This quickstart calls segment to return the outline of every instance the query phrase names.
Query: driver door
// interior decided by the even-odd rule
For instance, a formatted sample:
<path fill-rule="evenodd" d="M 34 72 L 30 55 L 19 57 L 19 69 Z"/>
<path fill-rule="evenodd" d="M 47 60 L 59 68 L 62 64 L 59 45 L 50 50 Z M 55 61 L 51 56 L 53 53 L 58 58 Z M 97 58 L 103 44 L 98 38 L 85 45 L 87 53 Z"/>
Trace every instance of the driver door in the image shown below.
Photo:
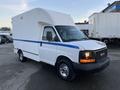
<path fill-rule="evenodd" d="M 60 41 L 56 33 L 55 29 L 51 26 L 45 26 L 43 32 L 42 38 L 42 42 L 40 46 L 40 58 L 42 61 L 53 65 L 56 60 L 57 52 L 56 53 L 57 46 L 58 45 L 54 44 Z"/>

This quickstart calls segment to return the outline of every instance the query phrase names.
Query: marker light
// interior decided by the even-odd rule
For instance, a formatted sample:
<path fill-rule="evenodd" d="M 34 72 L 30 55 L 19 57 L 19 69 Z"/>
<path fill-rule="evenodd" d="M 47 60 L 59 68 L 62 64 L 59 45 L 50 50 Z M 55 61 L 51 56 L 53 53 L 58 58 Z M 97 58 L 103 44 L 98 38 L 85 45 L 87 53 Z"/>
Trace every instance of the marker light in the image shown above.
<path fill-rule="evenodd" d="M 83 64 L 90 63 L 94 63 L 95 61 L 95 59 L 82 59 L 81 58 L 80 63 L 85 63 Z"/>

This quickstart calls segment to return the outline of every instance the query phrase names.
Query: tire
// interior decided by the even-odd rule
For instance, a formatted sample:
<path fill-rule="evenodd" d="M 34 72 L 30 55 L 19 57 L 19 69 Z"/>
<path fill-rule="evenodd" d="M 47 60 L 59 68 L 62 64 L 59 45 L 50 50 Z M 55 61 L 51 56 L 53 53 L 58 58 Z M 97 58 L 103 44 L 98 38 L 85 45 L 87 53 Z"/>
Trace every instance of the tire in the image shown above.
<path fill-rule="evenodd" d="M 25 62 L 26 61 L 24 56 L 22 52 L 23 51 L 19 51 L 18 53 L 19 61 L 21 62 Z"/>
<path fill-rule="evenodd" d="M 73 68 L 72 63 L 69 61 L 64 60 L 64 61 L 57 62 L 56 64 L 56 68 L 58 77 L 59 77 L 64 80 L 69 81 L 70 81 L 74 80 L 76 75 Z"/>

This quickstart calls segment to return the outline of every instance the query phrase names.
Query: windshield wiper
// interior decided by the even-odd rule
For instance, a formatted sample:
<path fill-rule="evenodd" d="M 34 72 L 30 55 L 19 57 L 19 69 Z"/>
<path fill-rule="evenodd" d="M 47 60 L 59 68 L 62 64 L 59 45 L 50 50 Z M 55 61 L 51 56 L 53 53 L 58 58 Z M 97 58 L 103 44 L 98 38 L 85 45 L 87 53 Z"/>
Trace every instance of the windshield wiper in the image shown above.
<path fill-rule="evenodd" d="M 66 42 L 75 41 L 81 41 L 78 39 L 70 39 L 65 41 L 68 41 Z"/>
<path fill-rule="evenodd" d="M 65 40 L 65 42 L 76 41 L 87 40 L 90 38 L 82 38 L 80 39 L 73 39 Z"/>
<path fill-rule="evenodd" d="M 89 40 L 89 38 L 83 38 L 80 40 Z"/>

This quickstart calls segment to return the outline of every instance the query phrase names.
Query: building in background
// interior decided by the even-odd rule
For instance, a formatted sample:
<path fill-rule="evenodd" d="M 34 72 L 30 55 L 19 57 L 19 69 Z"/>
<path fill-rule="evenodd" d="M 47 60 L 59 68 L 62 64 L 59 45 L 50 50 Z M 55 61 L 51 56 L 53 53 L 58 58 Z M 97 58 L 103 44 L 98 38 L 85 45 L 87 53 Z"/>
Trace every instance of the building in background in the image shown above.
<path fill-rule="evenodd" d="M 103 12 L 101 13 L 114 12 L 120 12 L 120 1 L 116 1 L 112 3 L 113 4 L 108 3 L 108 7 L 107 7 L 101 11 Z"/>

